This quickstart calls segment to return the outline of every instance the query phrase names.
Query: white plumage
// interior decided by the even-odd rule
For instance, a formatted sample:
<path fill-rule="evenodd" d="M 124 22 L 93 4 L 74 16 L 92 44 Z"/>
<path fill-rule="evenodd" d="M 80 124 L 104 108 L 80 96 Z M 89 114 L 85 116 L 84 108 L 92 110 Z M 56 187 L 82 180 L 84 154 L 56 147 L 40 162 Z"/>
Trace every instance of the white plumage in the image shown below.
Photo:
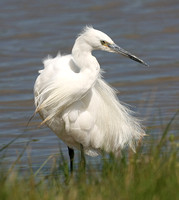
<path fill-rule="evenodd" d="M 63 56 L 59 54 L 54 58 L 49 57 L 44 60 L 44 69 L 38 72 L 40 73 L 37 79 L 34 88 L 36 112 L 39 112 L 43 120 L 52 131 L 71 148 L 75 148 L 80 149 L 81 144 L 85 153 L 91 156 L 96 156 L 103 150 L 117 154 L 119 154 L 121 149 L 128 145 L 134 150 L 136 142 L 140 140 L 143 136 L 145 134 L 138 121 L 138 120 L 131 115 L 131 111 L 119 102 L 114 90 L 102 79 L 100 72 L 100 66 L 95 57 L 91 54 L 92 50 L 102 50 L 120 53 L 138 62 L 145 64 L 142 60 L 117 46 L 107 35 L 100 31 L 96 30 L 91 27 L 86 27 L 76 40 L 72 50 L 72 54 Z"/>

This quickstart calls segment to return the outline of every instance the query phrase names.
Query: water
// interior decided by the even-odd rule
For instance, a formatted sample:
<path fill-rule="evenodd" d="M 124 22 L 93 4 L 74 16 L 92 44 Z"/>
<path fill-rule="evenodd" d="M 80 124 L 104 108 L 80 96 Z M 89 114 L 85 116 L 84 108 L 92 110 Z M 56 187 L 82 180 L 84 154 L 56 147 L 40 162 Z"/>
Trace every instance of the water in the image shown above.
<path fill-rule="evenodd" d="M 145 67 L 133 61 L 118 55 L 104 52 L 95 52 L 95 55 L 106 72 L 103 77 L 114 87 L 120 91 L 119 99 L 133 106 L 132 109 L 140 113 L 140 118 L 145 119 L 143 124 L 153 130 L 150 133 L 158 137 L 161 132 L 179 107 L 179 59 L 178 57 L 179 47 L 178 43 L 179 39 L 179 5 L 177 0 L 169 1 L 160 0 L 130 1 L 114 1 L 100 0 L 96 2 L 90 1 L 45 1 L 2 0 L 0 3 L 0 109 L 1 113 L 0 118 L 0 145 L 1 147 L 9 142 L 15 137 L 24 132 L 28 120 L 33 114 L 34 109 L 33 100 L 33 86 L 37 75 L 37 71 L 43 68 L 41 60 L 49 54 L 55 56 L 59 50 L 65 54 L 70 53 L 72 47 L 76 36 L 86 24 L 91 24 L 96 28 L 109 34 L 118 45 L 138 56 L 149 64 L 150 68 Z M 29 140 L 34 139 L 30 144 L 22 160 L 22 168 L 27 169 L 27 157 L 29 157 L 34 166 L 38 166 L 51 155 L 57 153 L 59 146 L 59 141 L 55 135 L 46 127 L 37 128 L 40 120 L 37 115 L 30 124 L 28 130 L 5 151 L 5 163 L 9 163 L 13 162 Z M 177 136 L 179 126 L 176 120 L 171 132 Z M 65 145 L 60 142 L 63 153 L 67 156 L 67 150 Z"/>

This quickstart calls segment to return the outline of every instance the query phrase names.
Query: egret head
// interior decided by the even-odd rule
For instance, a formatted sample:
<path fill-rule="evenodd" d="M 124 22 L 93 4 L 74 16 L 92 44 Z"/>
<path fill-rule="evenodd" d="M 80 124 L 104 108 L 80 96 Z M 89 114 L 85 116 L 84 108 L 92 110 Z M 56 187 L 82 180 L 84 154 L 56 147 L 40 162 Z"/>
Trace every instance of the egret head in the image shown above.
<path fill-rule="evenodd" d="M 81 34 L 80 34 L 78 39 L 83 40 L 91 49 L 92 50 L 102 50 L 106 51 L 120 54 L 131 59 L 147 66 L 148 66 L 145 62 L 129 52 L 123 49 L 114 43 L 113 41 L 109 36 L 102 32 L 91 27 L 86 27 Z"/>

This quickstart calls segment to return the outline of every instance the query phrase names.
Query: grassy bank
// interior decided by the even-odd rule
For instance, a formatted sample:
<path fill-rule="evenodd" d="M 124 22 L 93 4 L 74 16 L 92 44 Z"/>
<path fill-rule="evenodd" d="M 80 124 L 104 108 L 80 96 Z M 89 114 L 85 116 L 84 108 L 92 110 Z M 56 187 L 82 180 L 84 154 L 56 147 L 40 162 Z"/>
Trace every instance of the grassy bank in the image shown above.
<path fill-rule="evenodd" d="M 68 200 L 78 199 L 80 200 L 89 199 L 93 200 L 118 199 L 156 200 L 161 199 L 163 200 L 168 199 L 172 200 L 179 199 L 179 174 L 178 147 L 177 141 L 176 141 L 174 136 L 169 134 L 172 119 L 168 124 L 163 133 L 159 141 L 150 142 L 146 148 L 138 147 L 136 154 L 129 152 L 123 154 L 120 159 L 115 159 L 112 154 L 107 157 L 103 156 L 101 160 L 101 170 L 95 169 L 93 165 L 89 165 L 85 173 L 80 168 L 75 170 L 73 177 L 71 177 L 68 171 L 67 161 L 61 159 L 61 163 L 52 165 L 51 174 L 47 175 L 43 175 L 43 168 L 46 163 L 43 164 L 36 172 L 30 171 L 23 175 L 13 168 L 16 163 L 9 169 L 2 173 L 2 169 L 1 168 L 0 185 L 0 199 L 5 200 L 27 200 L 37 200 L 41 199 L 46 200 L 63 199 Z"/>

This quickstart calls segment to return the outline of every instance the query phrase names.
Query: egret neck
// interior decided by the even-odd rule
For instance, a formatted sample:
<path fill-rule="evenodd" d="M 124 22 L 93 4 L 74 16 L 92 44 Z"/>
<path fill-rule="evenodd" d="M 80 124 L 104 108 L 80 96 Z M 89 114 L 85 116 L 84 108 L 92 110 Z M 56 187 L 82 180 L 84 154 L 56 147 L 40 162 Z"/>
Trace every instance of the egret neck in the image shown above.
<path fill-rule="evenodd" d="M 79 78 L 83 87 L 84 90 L 84 87 L 86 91 L 92 87 L 95 83 L 99 75 L 100 70 L 100 66 L 97 60 L 92 54 L 93 47 L 86 42 L 86 41 L 81 38 L 82 36 L 76 39 L 76 40 L 72 50 L 72 55 L 75 63 L 78 67 L 80 69 L 79 72 Z"/>

